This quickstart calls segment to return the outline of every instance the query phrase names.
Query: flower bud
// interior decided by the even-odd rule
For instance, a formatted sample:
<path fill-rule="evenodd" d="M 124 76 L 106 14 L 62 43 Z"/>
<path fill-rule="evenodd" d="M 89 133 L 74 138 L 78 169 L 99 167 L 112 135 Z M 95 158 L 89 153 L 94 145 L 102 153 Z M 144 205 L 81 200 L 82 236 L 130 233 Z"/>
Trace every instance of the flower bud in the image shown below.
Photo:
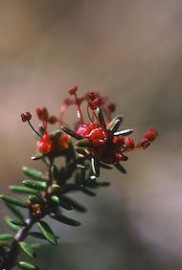
<path fill-rule="evenodd" d="M 29 113 L 31 112 L 27 112 L 24 114 L 23 112 L 21 115 L 22 122 L 30 121 L 32 117 L 33 116 Z"/>
<path fill-rule="evenodd" d="M 68 90 L 70 95 L 75 95 L 78 89 L 78 86 L 73 86 L 75 87 L 72 87 Z"/>

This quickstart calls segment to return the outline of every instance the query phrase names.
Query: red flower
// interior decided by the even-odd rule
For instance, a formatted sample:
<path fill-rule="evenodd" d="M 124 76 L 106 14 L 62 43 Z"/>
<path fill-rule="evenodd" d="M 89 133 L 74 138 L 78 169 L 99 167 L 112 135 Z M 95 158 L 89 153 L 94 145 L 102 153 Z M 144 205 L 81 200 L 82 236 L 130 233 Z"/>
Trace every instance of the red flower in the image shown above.
<path fill-rule="evenodd" d="M 134 149 L 134 140 L 132 138 L 128 137 L 127 136 L 124 140 L 125 145 L 126 149 L 126 150 L 130 150 Z"/>
<path fill-rule="evenodd" d="M 42 107 L 44 108 L 38 108 L 36 109 L 36 113 L 38 117 L 41 121 L 46 121 L 47 123 L 48 119 L 48 111 L 46 107 Z"/>
<path fill-rule="evenodd" d="M 71 87 L 69 90 L 68 90 L 70 95 L 75 95 L 78 89 L 78 87 L 76 86 Z"/>
<path fill-rule="evenodd" d="M 85 136 L 85 137 L 89 139 L 94 146 L 100 146 L 105 145 L 108 139 L 108 136 L 107 131 L 100 127 L 96 128 L 93 128 L 95 129 L 91 130 L 89 134 Z"/>
<path fill-rule="evenodd" d="M 61 152 L 69 148 L 69 138 L 71 137 L 66 134 L 62 134 L 57 140 L 55 143 L 55 151 L 57 152 Z"/>
<path fill-rule="evenodd" d="M 36 113 L 38 117 L 42 122 L 44 128 L 46 129 L 47 127 L 47 123 L 54 124 L 58 121 L 57 117 L 55 116 L 49 116 L 49 113 L 46 107 L 42 107 L 44 108 L 38 108 L 36 109 Z"/>
<path fill-rule="evenodd" d="M 141 140 L 136 146 L 136 148 L 140 148 L 143 147 L 141 148 L 146 149 L 151 143 L 152 142 L 157 138 L 158 134 L 158 133 L 154 127 L 150 127 L 146 132 Z"/>
<path fill-rule="evenodd" d="M 75 96 L 75 101 L 69 102 L 71 105 L 74 104 L 77 106 L 77 113 L 79 121 L 75 131 L 70 130 L 69 128 L 63 127 L 63 130 L 68 134 L 78 140 L 77 147 L 85 147 L 90 156 L 102 162 L 110 164 L 116 164 L 120 161 L 126 161 L 128 158 L 125 153 L 140 147 L 144 149 L 157 137 L 158 133 L 154 128 L 150 128 L 145 134 L 142 140 L 135 146 L 133 138 L 127 136 L 133 132 L 132 128 L 119 131 L 117 131 L 123 119 L 123 116 L 117 116 L 111 122 L 111 113 L 115 111 L 115 104 L 108 102 L 107 98 L 101 96 L 95 92 L 91 91 L 87 93 L 85 97 L 85 101 L 87 101 L 87 109 L 88 117 L 91 123 L 86 123 L 83 118 L 83 115 L 80 106 L 80 102 L 76 92 L 78 88 L 73 88 L 69 91 L 70 94 Z M 69 105 L 65 103 L 63 107 L 62 112 L 66 110 Z M 81 154 L 85 152 L 78 149 Z"/>
<path fill-rule="evenodd" d="M 51 152 L 51 150 L 52 152 L 54 148 L 53 135 L 51 134 L 47 134 L 47 133 L 43 135 L 40 140 L 37 141 L 37 145 L 38 151 L 44 154 L 47 154 Z"/>
<path fill-rule="evenodd" d="M 57 138 L 55 138 L 53 134 L 49 134 L 45 133 L 40 139 L 40 140 L 37 141 L 37 145 L 38 151 L 44 154 L 55 154 L 55 155 L 59 154 L 63 151 L 69 148 L 69 136 L 66 134 L 59 134 L 61 135 Z"/>
<path fill-rule="evenodd" d="M 102 98 L 96 93 L 92 91 L 86 94 L 86 98 L 88 103 L 88 107 L 92 110 L 96 110 L 96 108 L 100 106 L 103 102 Z"/>

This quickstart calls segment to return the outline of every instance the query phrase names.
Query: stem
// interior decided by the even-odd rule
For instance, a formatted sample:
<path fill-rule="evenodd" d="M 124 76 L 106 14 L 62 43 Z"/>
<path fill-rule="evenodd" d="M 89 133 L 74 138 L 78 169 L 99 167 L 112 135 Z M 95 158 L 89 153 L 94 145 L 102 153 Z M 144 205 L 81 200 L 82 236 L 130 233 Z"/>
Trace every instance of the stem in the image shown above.
<path fill-rule="evenodd" d="M 35 222 L 32 217 L 31 217 L 26 220 L 26 225 L 20 228 L 18 232 L 15 234 L 14 239 L 11 245 L 10 250 L 9 249 L 6 265 L 6 269 L 4 270 L 11 270 L 14 266 L 16 263 L 16 262 L 19 252 L 18 253 L 19 247 L 19 242 L 24 240 L 27 236 L 29 231 Z"/>
<path fill-rule="evenodd" d="M 78 100 L 77 94 L 76 93 L 74 94 L 77 106 L 77 115 L 79 119 L 81 124 L 85 123 L 84 122 L 83 115 L 81 109 L 80 104 Z"/>
<path fill-rule="evenodd" d="M 5 265 L 6 266 L 1 269 L 0 270 L 11 270 L 16 264 L 19 253 L 19 242 L 24 240 L 27 236 L 33 225 L 37 222 L 44 218 L 47 213 L 46 211 L 43 211 L 41 215 L 37 217 L 34 217 L 31 212 L 30 210 L 29 212 L 29 216 L 26 220 L 25 218 L 25 225 L 20 228 L 17 232 L 14 237 L 14 239 L 11 244 L 9 252 L 8 251 L 7 256 Z M 51 168 L 53 163 L 53 159 L 49 159 L 49 164 L 47 164 L 48 168 L 46 175 L 47 177 L 48 186 L 47 191 L 49 188 L 49 187 L 52 183 L 52 179 Z M 45 197 L 47 197 L 49 196 L 47 192 L 45 193 L 47 193 Z"/>
<path fill-rule="evenodd" d="M 28 123 L 31 128 L 38 136 L 39 137 L 41 138 L 41 136 L 33 126 L 29 120 Z"/>

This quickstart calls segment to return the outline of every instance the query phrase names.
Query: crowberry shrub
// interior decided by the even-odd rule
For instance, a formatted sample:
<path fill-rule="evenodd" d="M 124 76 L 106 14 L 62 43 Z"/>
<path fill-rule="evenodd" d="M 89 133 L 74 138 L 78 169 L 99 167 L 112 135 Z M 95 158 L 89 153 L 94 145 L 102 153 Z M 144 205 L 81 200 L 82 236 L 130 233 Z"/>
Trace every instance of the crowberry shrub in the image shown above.
<path fill-rule="evenodd" d="M 48 216 L 52 219 L 71 226 L 79 226 L 80 222 L 62 214 L 62 209 L 73 210 L 83 212 L 87 211 L 85 207 L 74 200 L 67 194 L 74 190 L 83 192 L 90 196 L 95 196 L 94 188 L 101 186 L 106 186 L 110 183 L 99 181 L 100 169 L 111 169 L 112 166 L 118 169 L 121 173 L 127 173 L 122 163 L 128 160 L 128 155 L 133 151 L 137 149 L 146 149 L 156 138 L 158 134 L 154 127 L 150 127 L 139 141 L 135 143 L 131 136 L 133 129 L 119 129 L 124 117 L 119 115 L 112 118 L 112 115 L 115 111 L 116 105 L 110 102 L 107 98 L 102 96 L 96 92 L 92 91 L 87 92 L 84 96 L 79 97 L 77 93 L 79 87 L 75 86 L 68 90 L 70 96 L 64 100 L 60 110 L 60 116 L 51 115 L 46 107 L 36 108 L 36 114 L 40 122 L 38 130 L 32 124 L 32 115 L 28 112 L 21 114 L 22 122 L 29 125 L 36 136 L 35 149 L 36 153 L 32 156 L 32 160 L 40 160 L 45 164 L 46 172 L 42 173 L 36 169 L 23 166 L 22 170 L 27 180 L 23 180 L 21 185 L 14 185 L 10 186 L 10 190 L 17 194 L 23 194 L 25 199 L 21 197 L 1 194 L 0 196 L 12 213 L 14 217 L 6 217 L 5 221 L 7 225 L 14 233 L 4 233 L 0 235 L 0 270 L 9 270 L 17 266 L 21 269 L 30 270 L 38 270 L 38 266 L 21 259 L 21 251 L 32 257 L 36 257 L 36 251 L 26 238 L 32 237 L 44 239 L 53 245 L 57 244 L 57 239 L 50 225 L 43 219 Z M 70 106 L 75 107 L 77 112 L 77 119 L 75 124 L 72 128 L 64 122 L 64 116 Z M 54 161 L 59 157 L 63 157 L 65 161 L 64 165 Z M 86 103 L 86 114 L 82 110 L 82 104 Z M 21 207 L 26 210 L 22 214 Z"/>

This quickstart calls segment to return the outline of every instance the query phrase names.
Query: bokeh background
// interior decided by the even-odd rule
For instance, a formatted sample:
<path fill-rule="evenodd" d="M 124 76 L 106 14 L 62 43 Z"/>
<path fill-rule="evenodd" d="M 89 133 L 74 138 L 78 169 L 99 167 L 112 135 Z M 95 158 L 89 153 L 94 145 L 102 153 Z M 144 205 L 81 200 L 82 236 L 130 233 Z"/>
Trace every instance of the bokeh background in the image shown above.
<path fill-rule="evenodd" d="M 126 164 L 128 174 L 124 176 L 115 171 L 103 172 L 102 179 L 111 182 L 111 186 L 98 191 L 97 198 L 89 198 L 84 195 L 76 194 L 77 198 L 88 207 L 88 212 L 82 215 L 75 213 L 70 215 L 82 221 L 82 226 L 78 228 L 70 228 L 57 224 L 52 224 L 56 233 L 60 235 L 60 246 L 53 248 L 46 245 L 39 250 L 39 260 L 44 270 L 49 269 L 101 270 L 163 270 L 182 270 L 182 165 L 181 133 L 182 99 L 182 55 L 181 51 L 182 39 L 182 0 L 138 0 L 134 1 L 118 0 L 109 1 L 67 0 L 39 0 L 35 1 L 17 0 L 0 0 L 0 127 L 1 149 L 0 155 L 1 185 L 1 192 L 8 192 L 8 184 L 19 183 L 22 178 L 21 168 L 23 164 L 41 168 L 41 164 L 32 162 L 29 157 L 35 153 L 35 143 L 31 132 L 27 126 L 20 122 L 20 113 L 26 111 L 34 112 L 36 106 L 47 106 L 51 112 L 57 114 L 63 99 L 66 97 L 68 88 L 73 85 L 79 85 L 81 95 L 89 89 L 96 90 L 108 97 L 117 104 L 117 112 L 125 115 L 124 127 L 133 127 L 138 140 L 150 125 L 154 125 L 158 130 L 160 135 L 156 142 L 145 151 L 135 152 Z M 6 230 L 2 218 L 7 212 L 1 202 L 1 231 Z M 74 112 L 67 116 L 68 121 L 74 117 Z"/>

